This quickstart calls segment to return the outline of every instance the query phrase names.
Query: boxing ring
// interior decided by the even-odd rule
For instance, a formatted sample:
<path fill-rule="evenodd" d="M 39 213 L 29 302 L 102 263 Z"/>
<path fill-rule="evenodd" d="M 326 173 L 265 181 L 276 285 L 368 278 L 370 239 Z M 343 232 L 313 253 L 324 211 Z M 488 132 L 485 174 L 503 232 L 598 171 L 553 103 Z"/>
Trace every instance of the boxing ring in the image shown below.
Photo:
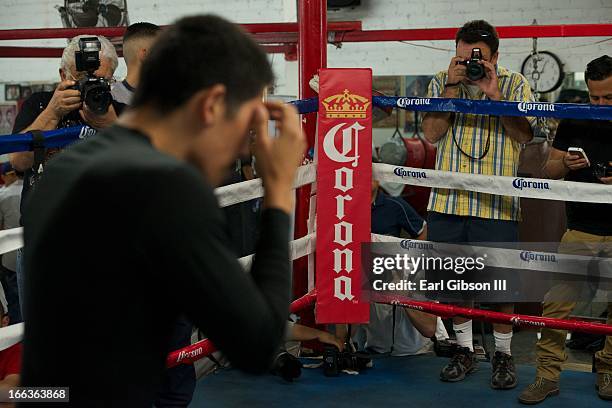
<path fill-rule="evenodd" d="M 450 391 L 457 406 L 473 405 L 475 395 L 478 400 L 486 398 L 491 404 L 516 405 L 515 396 L 483 387 L 489 382 L 477 376 L 488 377 L 488 370 L 483 370 L 461 386 L 441 385 L 437 379 L 442 360 L 416 356 L 376 359 L 375 369 L 364 371 L 362 375 L 328 379 L 316 370 L 305 370 L 301 378 L 291 385 L 273 376 L 254 377 L 231 370 L 201 379 L 192 406 L 208 405 L 299 406 L 318 404 L 340 406 L 354 406 L 352 399 L 338 396 L 350 393 L 364 404 L 410 405 L 437 406 L 444 404 Z M 328 42 L 358 41 L 386 41 L 454 38 L 456 28 L 362 32 L 359 22 L 327 23 L 322 1 L 299 1 L 299 24 L 275 25 L 253 25 L 245 27 L 272 52 L 280 52 L 288 56 L 297 54 L 300 65 L 300 100 L 292 102 L 303 116 L 303 124 L 310 148 L 315 146 L 317 115 L 321 101 L 307 84 L 311 77 L 326 65 L 326 46 Z M 611 186 L 543 179 L 522 179 L 532 183 L 549 185 L 547 190 L 515 188 L 516 178 L 452 173 L 428 169 L 372 164 L 372 175 L 375 179 L 416 186 L 461 189 L 485 193 L 554 200 L 612 203 Z M 479 101 L 451 99 L 372 96 L 372 106 L 428 112 L 433 111 L 499 115 L 612 120 L 612 107 L 589 106 L 574 104 L 553 104 Z M 312 186 L 317 182 L 317 162 L 303 165 L 298 171 L 294 186 L 297 192 L 295 237 L 290 246 L 296 281 L 290 313 L 302 313 L 310 310 L 317 301 L 318 289 L 314 274 L 314 258 L 317 242 L 317 232 L 314 222 L 315 211 Z M 565 320 L 473 309 L 396 297 L 379 297 L 376 302 L 395 304 L 444 317 L 460 316 L 523 327 L 552 328 L 598 334 L 612 335 L 612 326 L 575 320 Z M 498 28 L 501 38 L 599 36 L 612 36 L 612 24 L 596 25 L 505 27 Z M 563 392 L 560 397 L 542 403 L 557 406 L 603 405 L 592 391 L 592 376 L 584 373 L 564 372 L 561 380 Z M 215 192 L 222 208 L 264 196 L 261 181 L 257 179 L 218 188 Z M 85 29 L 81 30 L 0 30 L 0 40 L 32 38 L 63 38 L 83 32 L 114 36 L 121 35 L 121 29 Z M 217 348 L 207 339 L 168 354 L 167 365 L 191 364 L 212 354 Z M 84 138 L 87 133 L 86 126 L 44 132 L 45 148 L 62 147 Z M 0 136 L 0 154 L 32 150 L 32 134 Z M 58 50 L 44 50 L 21 47 L 0 47 L 0 57 L 58 56 Z M 23 246 L 21 228 L 0 231 L 0 254 L 15 250 Z M 22 324 L 0 330 L 0 344 L 14 344 L 22 335 Z M 518 367 L 521 388 L 533 378 L 534 369 Z M 397 242 L 398 239 L 371 234 L 371 242 Z M 253 254 L 239 259 L 247 271 Z M 307 43 L 313 47 L 298 46 Z"/>

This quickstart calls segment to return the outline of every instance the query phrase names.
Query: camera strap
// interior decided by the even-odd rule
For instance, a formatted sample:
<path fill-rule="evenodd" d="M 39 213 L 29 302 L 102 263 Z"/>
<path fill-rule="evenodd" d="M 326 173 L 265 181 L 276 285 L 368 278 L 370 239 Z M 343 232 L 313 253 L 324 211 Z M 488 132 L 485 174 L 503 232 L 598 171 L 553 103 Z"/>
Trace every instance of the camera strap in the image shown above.
<path fill-rule="evenodd" d="M 456 117 L 454 111 L 451 115 L 451 131 L 454 143 L 457 148 L 460 152 L 462 154 L 472 160 L 480 160 L 484 158 L 488 153 L 490 148 L 491 128 L 492 124 L 491 119 L 491 115 L 486 115 L 488 119 L 487 136 L 484 151 L 480 156 L 476 157 L 469 154 L 462 149 L 457 140 L 455 129 L 455 125 Z"/>
<path fill-rule="evenodd" d="M 34 154 L 34 158 L 32 168 L 33 173 L 35 178 L 38 178 L 42 174 L 43 170 L 43 164 L 45 157 L 46 152 L 45 143 L 45 139 L 42 131 L 38 130 L 31 130 L 30 132 L 32 135 L 32 149 Z"/>

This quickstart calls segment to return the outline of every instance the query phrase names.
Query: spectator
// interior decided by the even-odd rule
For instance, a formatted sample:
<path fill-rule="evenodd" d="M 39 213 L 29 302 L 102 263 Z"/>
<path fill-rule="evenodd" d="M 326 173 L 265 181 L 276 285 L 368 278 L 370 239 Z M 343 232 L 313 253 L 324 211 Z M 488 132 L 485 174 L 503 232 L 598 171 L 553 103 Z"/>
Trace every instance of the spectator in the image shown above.
<path fill-rule="evenodd" d="M 133 23 L 127 28 L 123 38 L 123 55 L 127 68 L 127 75 L 124 80 L 115 84 L 112 89 L 113 99 L 126 105 L 130 105 L 135 90 L 139 84 L 141 67 L 149 51 L 160 31 L 160 29 L 157 25 L 146 22 Z"/>
<path fill-rule="evenodd" d="M 562 179 L 575 182 L 612 184 L 612 122 L 606 121 L 562 120 L 558 128 L 544 171 L 551 179 Z M 568 229 L 563 236 L 559 251 L 587 256 L 612 257 L 612 204 L 604 204 L 573 202 L 566 202 L 566 212 Z M 566 331 L 543 328 L 536 346 L 537 368 L 535 381 L 525 389 L 519 397 L 520 402 L 530 404 L 542 402 L 548 397 L 559 393 L 559 379 L 563 363 L 567 358 L 565 351 Z M 612 106 L 612 57 L 605 55 L 590 62 L 587 66 L 585 74 L 591 105 Z M 556 286 L 548 293 L 543 305 L 543 316 L 551 318 L 564 319 L 568 317 L 576 305 L 577 285 L 568 283 L 562 286 Z M 595 354 L 595 367 L 597 371 L 597 388 L 599 397 L 606 400 L 612 400 L 612 337 L 607 335 L 603 349 Z M 586 158 L 567 152 L 570 147 L 582 148 L 586 154 Z M 608 325 L 612 324 L 612 303 L 608 303 Z M 559 301 L 561 297 L 567 301 Z"/>
<path fill-rule="evenodd" d="M 20 385 L 21 355 L 22 357 L 22 344 L 20 340 L 19 342 L 3 343 L 2 345 L 3 349 L 0 349 L 0 395 L 5 395 L 10 389 Z M 2 285 L 0 285 L 0 329 L 6 327 L 10 324 L 7 302 Z"/>
<path fill-rule="evenodd" d="M 79 50 L 79 39 L 93 36 L 89 35 L 82 35 L 73 38 L 63 52 L 59 69 L 60 81 L 54 92 L 38 92 L 33 94 L 24 102 L 20 111 L 16 118 L 13 133 L 26 132 L 32 130 L 39 130 L 43 131 L 81 125 L 86 125 L 92 128 L 88 134 L 94 133 L 99 129 L 110 126 L 116 119 L 123 109 L 124 105 L 113 101 L 107 112 L 103 114 L 96 114 L 81 102 L 81 95 L 79 91 L 71 88 L 76 82 L 84 77 L 86 73 L 77 71 L 75 60 L 75 52 Z M 44 162 L 37 169 L 33 169 L 34 161 L 34 152 L 11 153 L 10 158 L 11 165 L 18 171 L 24 172 L 24 177 L 21 203 L 24 203 L 32 186 L 45 163 L 59 151 L 56 149 L 47 149 Z M 111 80 L 118 63 L 115 48 L 105 37 L 97 36 L 101 44 L 100 59 L 100 67 L 94 72 L 95 76 Z M 21 265 L 21 251 L 18 251 L 16 273 L 21 305 L 23 305 L 23 277 Z"/>
<path fill-rule="evenodd" d="M 531 126 L 536 120 L 523 117 L 503 117 L 443 112 L 429 112 L 424 116 L 423 129 L 428 142 L 437 143 L 436 170 L 503 176 L 516 176 L 521 145 L 531 140 L 533 136 Z M 467 22 L 456 34 L 456 56 L 451 59 L 448 69 L 437 73 L 429 84 L 428 97 L 461 98 L 479 100 L 504 101 L 533 101 L 529 82 L 520 74 L 497 65 L 499 54 L 499 39 L 495 28 L 483 20 Z M 507 197 L 461 190 L 433 188 L 430 196 L 428 220 L 429 239 L 433 241 L 466 243 L 481 242 L 516 242 L 518 237 L 519 203 L 518 197 Z M 453 320 L 453 327 L 460 347 L 447 366 L 442 369 L 440 376 L 442 381 L 459 381 L 476 370 L 477 361 L 474 356 L 471 320 L 456 316 Z M 517 379 L 511 354 L 512 325 L 494 324 L 495 354 L 492 360 L 491 387 L 495 389 L 508 389 L 516 386 Z M 472 56 L 479 57 L 478 64 L 482 65 L 484 76 L 479 79 L 469 80 L 464 62 L 470 60 Z M 497 305 L 497 311 L 513 312 L 513 304 Z M 474 55 L 476 49 L 480 49 L 480 55 Z"/>
<path fill-rule="evenodd" d="M 370 306 L 370 321 L 369 325 L 363 325 L 365 341 L 364 347 L 369 351 L 380 353 L 390 353 L 394 355 L 414 355 L 427 350 L 432 344 L 429 339 L 435 335 L 437 320 L 435 316 L 411 309 L 388 305 L 373 303 Z M 424 240 L 427 236 L 427 224 L 406 201 L 401 198 L 388 196 L 379 186 L 379 182 L 373 179 L 371 198 L 371 233 L 399 237 L 402 232 L 415 239 Z"/>
<path fill-rule="evenodd" d="M 2 163 L 2 177 L 5 183 L 5 187 L 0 192 L 0 229 L 6 230 L 19 227 L 21 193 L 23 186 L 23 173 L 15 171 L 9 163 Z M 13 251 L 2 255 L 2 282 L 5 288 L 6 295 L 8 302 L 8 312 L 11 324 L 15 324 L 22 321 L 20 311 L 16 272 L 16 263 L 17 251 Z"/>

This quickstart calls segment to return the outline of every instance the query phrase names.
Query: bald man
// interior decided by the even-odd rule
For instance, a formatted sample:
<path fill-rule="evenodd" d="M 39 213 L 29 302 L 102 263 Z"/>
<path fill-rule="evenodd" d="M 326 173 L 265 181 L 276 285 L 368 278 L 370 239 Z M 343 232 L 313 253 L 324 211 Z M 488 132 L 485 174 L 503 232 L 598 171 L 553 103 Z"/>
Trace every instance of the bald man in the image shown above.
<path fill-rule="evenodd" d="M 160 29 L 157 25 L 146 22 L 133 23 L 128 27 L 123 37 L 123 56 L 127 66 L 127 75 L 125 79 L 114 86 L 111 92 L 115 100 L 130 106 L 133 94 L 139 82 L 140 73 L 140 69 L 147 54 L 159 33 Z"/>

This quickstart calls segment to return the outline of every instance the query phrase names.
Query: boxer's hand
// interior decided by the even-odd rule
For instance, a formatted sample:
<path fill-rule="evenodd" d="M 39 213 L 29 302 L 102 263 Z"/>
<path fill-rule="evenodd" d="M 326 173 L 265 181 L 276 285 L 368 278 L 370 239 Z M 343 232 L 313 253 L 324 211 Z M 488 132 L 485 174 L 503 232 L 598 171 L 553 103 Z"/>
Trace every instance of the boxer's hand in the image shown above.
<path fill-rule="evenodd" d="M 568 152 L 566 152 L 563 158 L 563 162 L 566 167 L 571 170 L 577 170 L 588 167 L 588 165 L 587 160 L 577 155 L 573 155 Z"/>
<path fill-rule="evenodd" d="M 466 79 L 466 67 L 463 65 L 457 63 L 461 62 L 465 59 L 457 56 L 452 58 L 448 70 L 447 83 L 451 84 L 458 83 Z"/>
<path fill-rule="evenodd" d="M 305 138 L 302 132 L 297 111 L 292 105 L 275 102 L 267 102 L 258 109 L 253 120 L 253 127 L 256 132 L 254 148 L 258 171 L 261 175 L 266 194 L 265 199 L 265 205 L 276 207 L 291 213 L 293 203 L 292 189 L 296 171 L 300 164 L 307 146 Z M 268 119 L 275 120 L 277 129 L 278 137 L 273 140 L 267 133 Z"/>
<path fill-rule="evenodd" d="M 45 109 L 45 112 L 53 119 L 57 121 L 61 120 L 65 115 L 74 110 L 80 108 L 81 104 L 80 91 L 73 89 L 68 89 L 69 87 L 74 85 L 76 83 L 71 80 L 66 80 L 59 83 L 53 94 L 53 95 L 49 103 Z"/>

